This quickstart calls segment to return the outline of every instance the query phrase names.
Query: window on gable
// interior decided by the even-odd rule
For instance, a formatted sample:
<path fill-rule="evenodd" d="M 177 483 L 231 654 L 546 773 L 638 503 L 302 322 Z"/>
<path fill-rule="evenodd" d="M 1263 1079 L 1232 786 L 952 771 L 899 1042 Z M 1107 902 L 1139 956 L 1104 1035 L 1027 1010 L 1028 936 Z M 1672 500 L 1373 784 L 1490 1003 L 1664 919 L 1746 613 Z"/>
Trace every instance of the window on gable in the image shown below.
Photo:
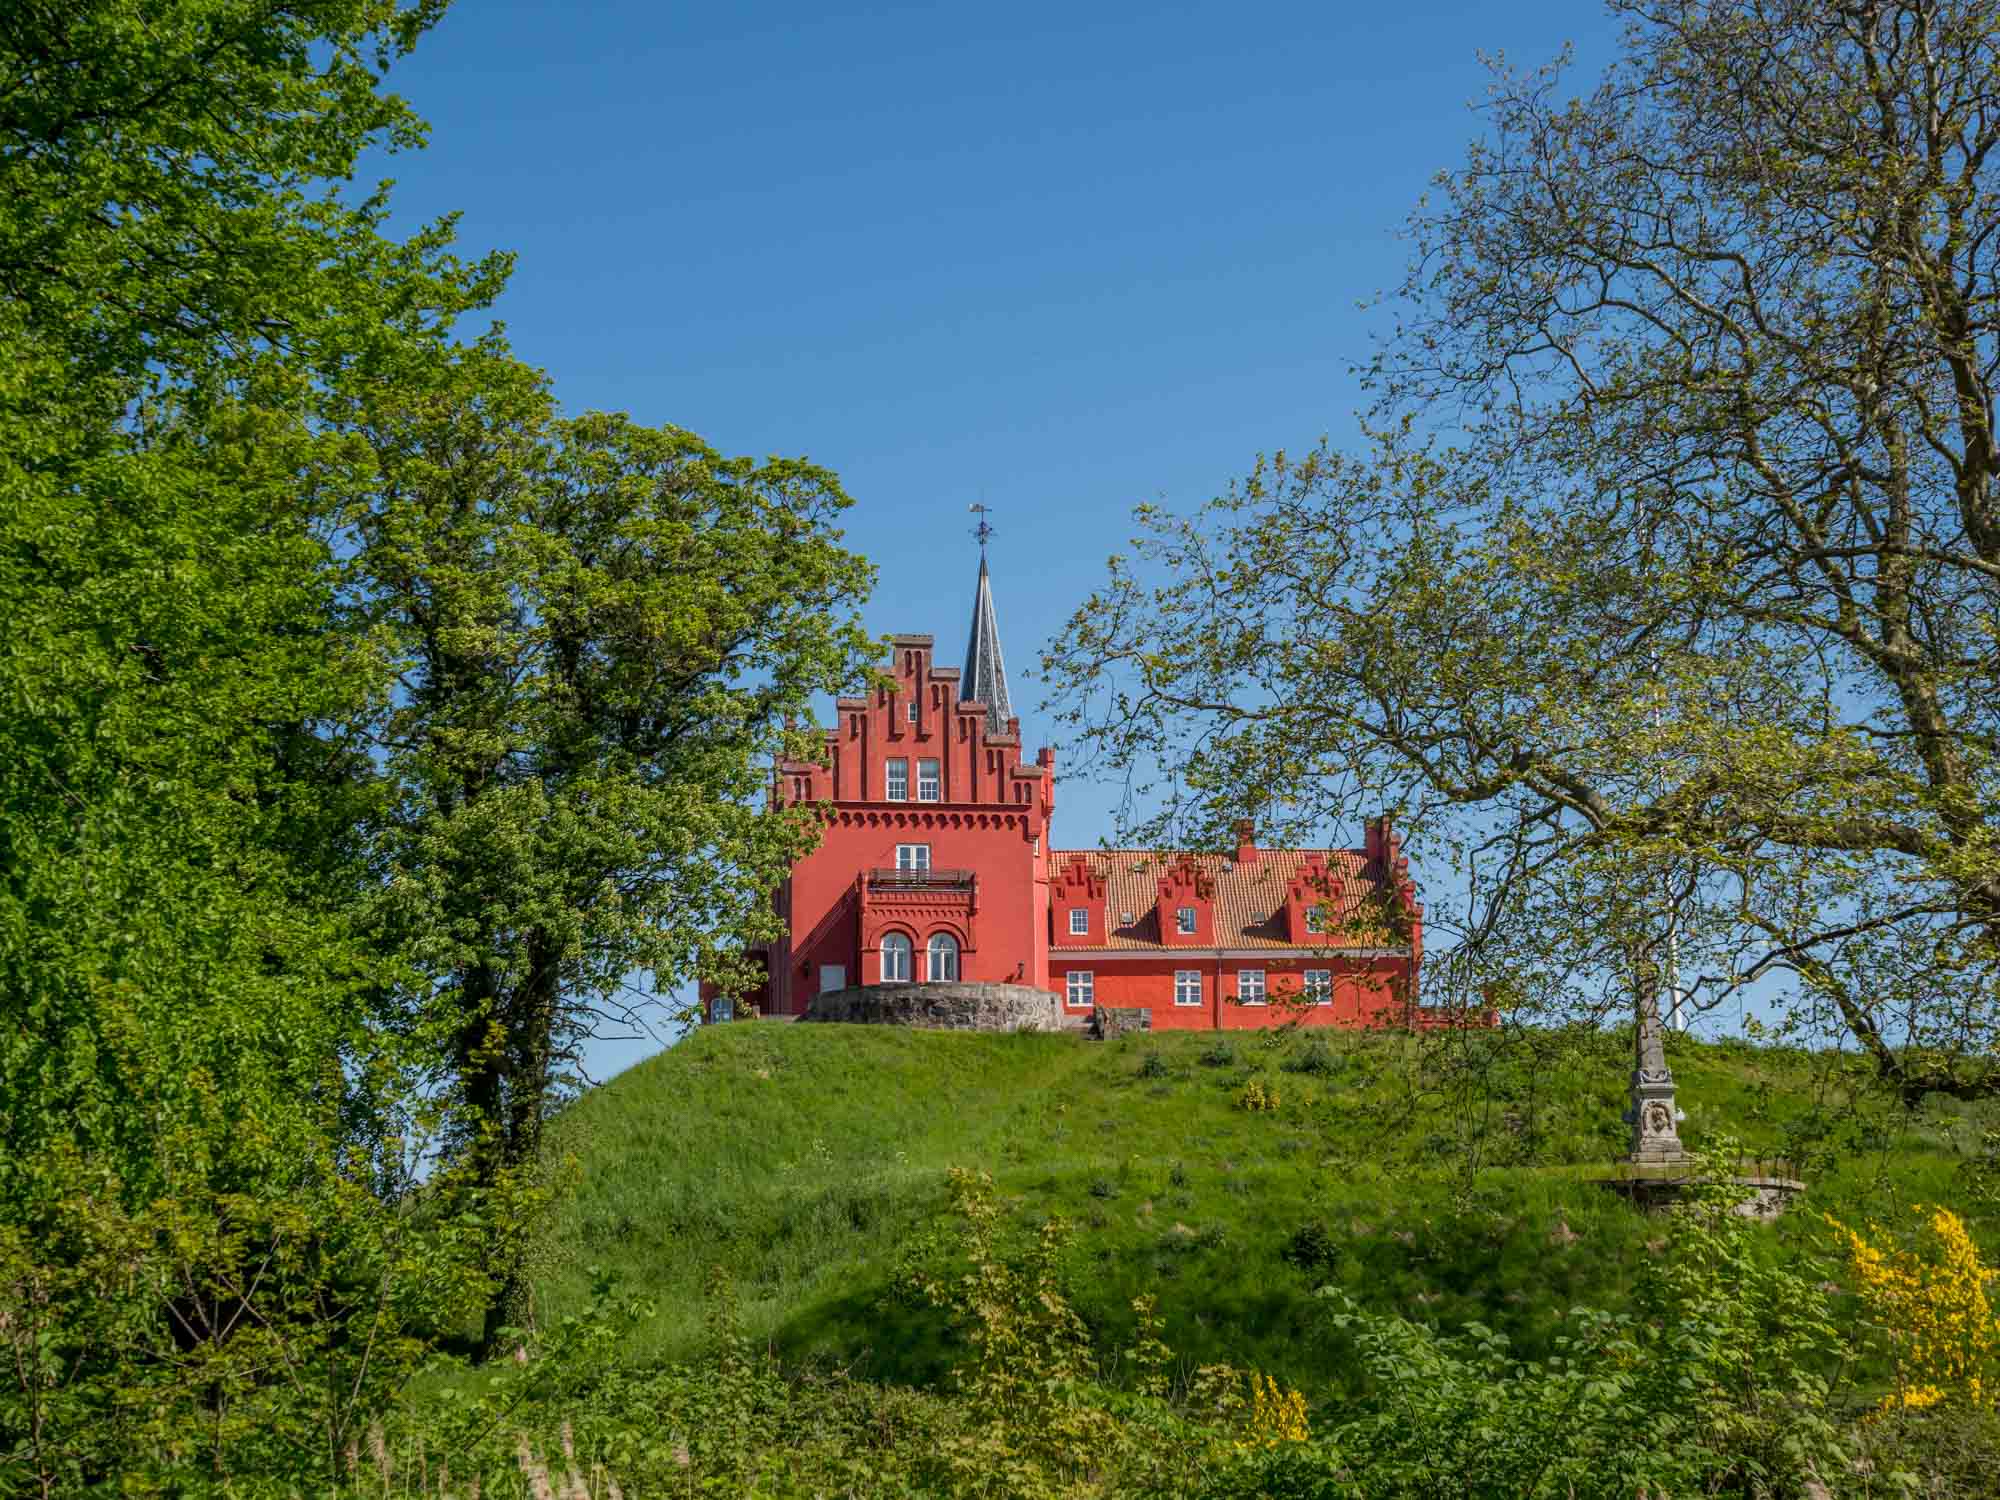
<path fill-rule="evenodd" d="M 1183 906 L 1177 909 L 1176 917 L 1177 931 L 1185 935 L 1190 935 L 1196 933 L 1196 910 L 1191 906 Z"/>
<path fill-rule="evenodd" d="M 1325 969 L 1309 969 L 1304 972 L 1303 995 L 1307 1002 L 1316 1005 L 1332 1005 L 1332 971 Z"/>
<path fill-rule="evenodd" d="M 1262 1005 L 1266 1003 L 1266 973 L 1260 969 L 1247 969 L 1239 972 L 1237 979 L 1238 1003 L 1246 1005 Z"/>
<path fill-rule="evenodd" d="M 897 869 L 901 872 L 924 872 L 931 868 L 931 850 L 928 844 L 898 844 L 897 849 Z"/>
<path fill-rule="evenodd" d="M 1094 974 L 1089 971 L 1072 971 L 1067 974 L 1067 1004 L 1073 1008 L 1088 1008 L 1094 1004 Z"/>
<path fill-rule="evenodd" d="M 1175 1004 L 1181 1006 L 1199 1006 L 1202 1002 L 1202 976 L 1200 970 L 1176 970 L 1175 975 Z"/>
<path fill-rule="evenodd" d="M 1309 933 L 1322 933 L 1325 929 L 1325 922 L 1323 909 L 1319 905 L 1315 904 L 1305 908 L 1305 930 Z"/>
<path fill-rule="evenodd" d="M 1087 908 L 1069 908 L 1069 932 L 1073 935 L 1087 935 L 1089 928 L 1089 913 Z"/>
<path fill-rule="evenodd" d="M 894 758 L 886 761 L 886 799 L 900 801 L 908 799 L 908 760 L 903 758 Z"/>
<path fill-rule="evenodd" d="M 914 724 L 919 721 L 919 703 L 913 698 L 907 705 L 907 722 Z"/>
<path fill-rule="evenodd" d="M 936 759 L 919 759 L 918 764 L 918 800 L 932 802 L 940 800 L 941 783 L 940 774 L 940 762 Z"/>

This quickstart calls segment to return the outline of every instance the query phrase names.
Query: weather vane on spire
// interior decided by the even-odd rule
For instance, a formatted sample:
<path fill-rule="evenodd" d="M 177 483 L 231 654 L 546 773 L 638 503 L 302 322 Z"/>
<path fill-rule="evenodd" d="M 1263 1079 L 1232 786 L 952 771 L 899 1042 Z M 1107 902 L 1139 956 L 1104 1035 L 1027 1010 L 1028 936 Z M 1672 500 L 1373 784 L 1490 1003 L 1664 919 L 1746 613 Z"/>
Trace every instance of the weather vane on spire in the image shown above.
<path fill-rule="evenodd" d="M 991 513 L 991 508 L 983 503 L 975 503 L 968 506 L 969 512 L 978 514 L 980 518 L 972 533 L 979 542 L 983 556 L 989 539 L 994 533 L 994 529 L 985 518 Z"/>

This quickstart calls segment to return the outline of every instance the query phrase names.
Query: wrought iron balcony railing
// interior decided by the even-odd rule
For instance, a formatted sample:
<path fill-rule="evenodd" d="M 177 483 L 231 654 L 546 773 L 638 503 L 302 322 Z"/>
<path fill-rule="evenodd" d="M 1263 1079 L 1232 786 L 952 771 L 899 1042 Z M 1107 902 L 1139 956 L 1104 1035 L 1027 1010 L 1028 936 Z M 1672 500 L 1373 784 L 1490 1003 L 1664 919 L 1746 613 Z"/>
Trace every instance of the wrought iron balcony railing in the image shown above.
<path fill-rule="evenodd" d="M 910 869 L 876 868 L 868 872 L 868 884 L 871 889 L 936 889 L 969 888 L 974 884 L 975 873 L 968 869 Z"/>

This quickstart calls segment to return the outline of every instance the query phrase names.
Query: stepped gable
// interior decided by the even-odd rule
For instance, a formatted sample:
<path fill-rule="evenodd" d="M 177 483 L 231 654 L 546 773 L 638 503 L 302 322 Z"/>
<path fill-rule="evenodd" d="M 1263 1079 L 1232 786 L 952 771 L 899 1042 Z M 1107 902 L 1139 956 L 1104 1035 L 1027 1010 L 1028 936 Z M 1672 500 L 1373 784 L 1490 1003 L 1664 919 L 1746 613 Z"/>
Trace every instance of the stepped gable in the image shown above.
<path fill-rule="evenodd" d="M 1354 921 L 1369 900 L 1380 898 L 1384 887 L 1371 874 L 1367 852 L 1342 849 L 1264 849 L 1248 864 L 1224 855 L 1134 849 L 1050 851 L 1052 867 L 1060 872 L 1080 860 L 1090 875 L 1106 883 L 1107 934 L 1101 946 L 1112 949 L 1173 951 L 1161 938 L 1156 897 L 1160 876 L 1186 862 L 1213 885 L 1214 945 L 1234 949 L 1295 949 L 1303 945 L 1287 929 L 1285 914 L 1291 882 L 1316 864 L 1327 873 L 1332 917 L 1325 935 L 1314 935 L 1313 944 L 1331 949 L 1377 947 L 1401 943 L 1403 939 L 1384 930 L 1359 928 Z"/>

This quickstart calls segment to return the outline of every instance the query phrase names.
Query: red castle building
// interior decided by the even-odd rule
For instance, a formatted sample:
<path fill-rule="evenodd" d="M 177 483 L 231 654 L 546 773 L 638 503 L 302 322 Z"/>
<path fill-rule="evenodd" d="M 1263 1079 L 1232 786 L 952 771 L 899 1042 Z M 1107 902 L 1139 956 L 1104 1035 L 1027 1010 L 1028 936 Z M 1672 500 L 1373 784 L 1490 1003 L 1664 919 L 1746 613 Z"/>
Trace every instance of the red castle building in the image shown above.
<path fill-rule="evenodd" d="M 779 803 L 822 802 L 829 816 L 820 845 L 799 861 L 776 897 L 788 934 L 765 951 L 766 983 L 742 1001 L 768 1017 L 799 1017 L 819 993 L 859 985 L 944 980 L 1016 983 L 1054 993 L 1079 1023 L 1097 1006 L 1144 1009 L 1154 1028 L 1227 1029 L 1282 1024 L 1365 1026 L 1437 1024 L 1416 1002 L 1423 914 L 1390 819 L 1371 820 L 1361 849 L 1262 849 L 1244 822 L 1231 853 L 1053 848 L 1049 836 L 1056 795 L 1053 751 L 1025 759 L 1009 698 L 984 550 L 964 668 L 937 665 L 931 635 L 892 636 L 894 685 L 836 701 L 836 724 L 824 732 L 824 763 L 780 761 L 773 793 Z"/>

